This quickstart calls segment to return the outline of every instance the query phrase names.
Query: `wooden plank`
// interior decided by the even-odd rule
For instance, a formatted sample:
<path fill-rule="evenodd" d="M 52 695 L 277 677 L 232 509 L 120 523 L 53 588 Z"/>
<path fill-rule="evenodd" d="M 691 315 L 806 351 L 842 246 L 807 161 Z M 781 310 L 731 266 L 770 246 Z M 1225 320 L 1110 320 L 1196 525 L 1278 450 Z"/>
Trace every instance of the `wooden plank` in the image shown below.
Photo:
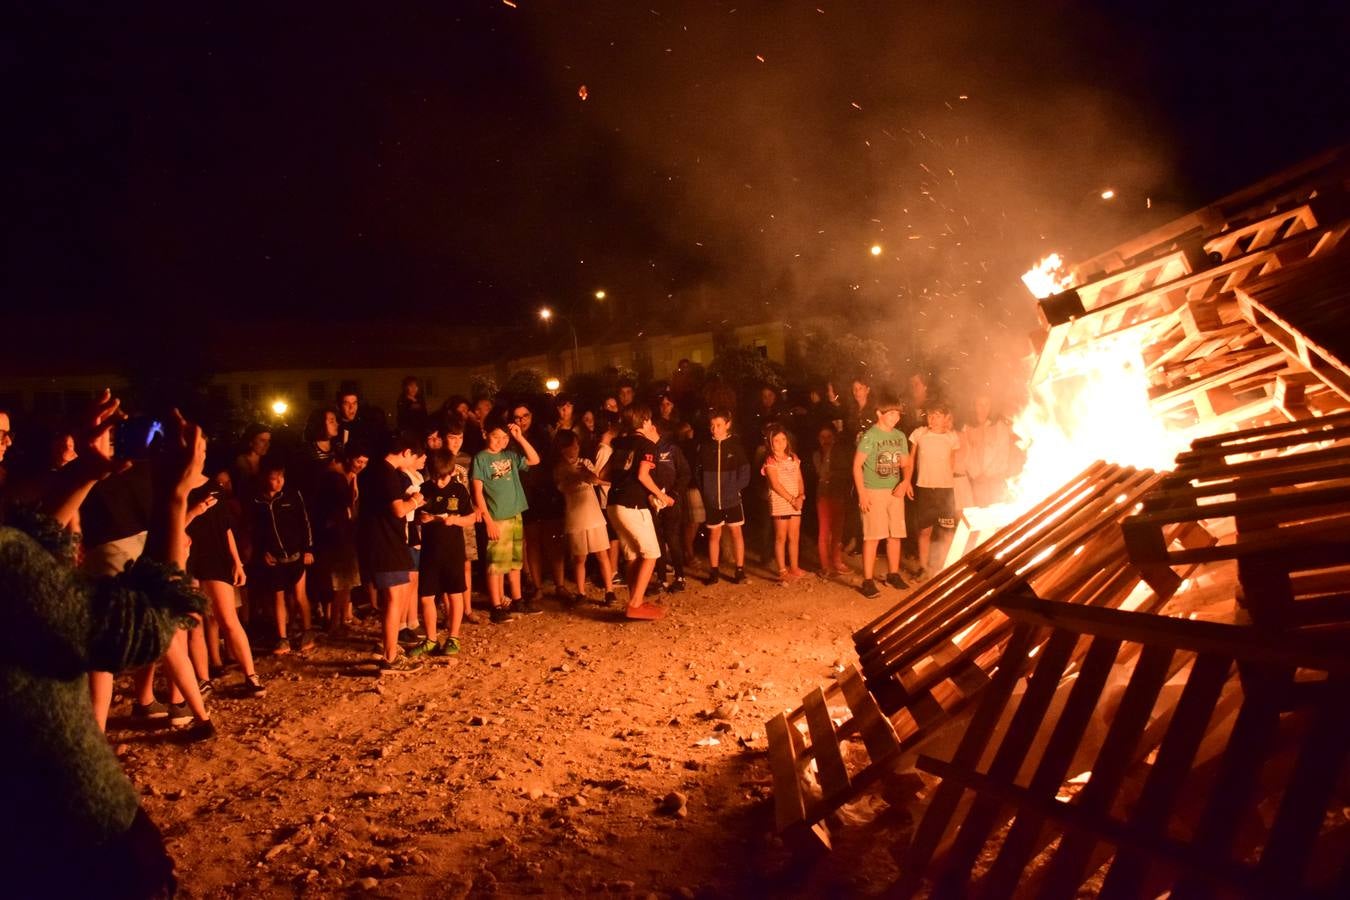
<path fill-rule="evenodd" d="M 1012 782 L 1022 767 L 1048 709 L 1055 696 L 1079 637 L 1070 631 L 1055 631 L 1039 653 L 1025 692 L 989 767 L 989 777 L 1005 782 Z M 965 882 L 991 832 L 999 823 L 999 803 L 991 798 L 977 797 L 969 810 L 943 863 L 934 893 L 941 894 Z"/>
<path fill-rule="evenodd" d="M 1111 672 L 1120 648 L 1120 641 L 1099 637 L 1093 640 L 1029 784 L 1029 791 L 1036 795 L 1056 796 L 1088 725 L 1100 701 L 1102 691 Z M 1039 812 L 1024 809 L 1019 811 L 1001 846 L 997 856 L 980 883 L 981 893 L 988 898 L 1010 897 L 1017 887 L 1020 875 L 1034 853 L 1045 819 Z"/>
<path fill-rule="evenodd" d="M 1081 829 L 1096 833 L 1117 846 L 1128 847 L 1146 855 L 1165 860 L 1169 865 L 1186 872 L 1205 884 L 1246 894 L 1252 893 L 1253 882 L 1249 868 L 1230 862 L 1197 860 L 1188 844 L 1166 837 L 1142 835 L 1115 819 L 1088 815 L 1078 810 L 1075 805 L 1057 800 L 1053 794 L 1044 794 L 1016 784 L 1001 782 L 971 769 L 928 756 L 921 756 L 917 762 L 918 769 L 942 778 L 942 786 L 952 783 L 954 790 L 971 790 L 1016 807 L 1020 813 L 1033 814 L 1061 825 L 1064 830 Z M 982 898 L 992 896 L 985 892 L 968 892 Z"/>
<path fill-rule="evenodd" d="M 1301 633 L 1272 634 L 1267 629 L 1169 617 L 1131 611 L 1080 606 L 1044 600 L 1020 594 L 1003 598 L 999 607 L 1016 621 L 1059 628 L 1068 628 L 1081 633 L 1204 653 L 1224 654 L 1245 661 L 1314 668 L 1341 673 L 1350 672 L 1350 655 L 1345 654 L 1343 638 Z"/>
<path fill-rule="evenodd" d="M 973 767 L 981 758 L 1017 682 L 1028 663 L 1027 654 L 1039 638 L 1039 628 L 1024 624 L 1015 629 L 989 687 L 983 694 L 970 723 L 963 734 L 953 757 L 953 763 L 960 768 Z M 920 887 L 925 870 L 944 837 L 965 789 L 953 781 L 944 780 L 935 790 L 909 846 L 900 852 L 900 877 L 894 887 L 894 895 L 900 899 L 912 896 Z"/>
<path fill-rule="evenodd" d="M 1177 455 L 1178 466 L 1185 466 L 1226 456 L 1286 449 L 1293 446 L 1329 440 L 1343 440 L 1350 432 L 1350 411 L 1311 419 L 1256 428 L 1233 434 L 1226 434 L 1192 441 L 1192 449 Z"/>
<path fill-rule="evenodd" d="M 823 692 L 817 688 L 804 699 L 804 707 L 811 740 L 810 752 L 815 760 L 824 802 L 832 803 L 839 798 L 848 794 L 850 785 L 847 770 L 842 757 L 835 727 L 830 717 Z"/>
<path fill-rule="evenodd" d="M 859 731 L 870 758 L 875 763 L 888 759 L 900 751 L 900 742 L 891 723 L 881 712 L 875 700 L 867 690 L 856 665 L 848 664 L 838 680 L 855 721 L 859 723 Z"/>
<path fill-rule="evenodd" d="M 1350 721 L 1344 713 L 1350 679 L 1335 678 L 1328 691 L 1328 701 L 1321 703 L 1314 713 L 1312 725 L 1303 740 L 1301 750 L 1257 867 L 1258 879 L 1277 894 L 1293 879 L 1297 885 L 1322 826 L 1330 797 L 1341 775 L 1343 765 L 1350 750 Z"/>
<path fill-rule="evenodd" d="M 1212 654 L 1200 654 L 1196 658 L 1185 687 L 1172 713 L 1168 727 L 1139 798 L 1128 821 L 1128 827 L 1143 839 L 1151 841 L 1166 837 L 1166 829 L 1173 807 L 1190 772 L 1201 740 L 1206 732 L 1232 667 L 1232 660 L 1224 656 Z M 1103 883 L 1100 900 L 1124 900 L 1137 897 L 1147 875 L 1147 855 L 1127 845 L 1119 850 Z"/>
<path fill-rule="evenodd" d="M 1260 763 L 1269 754 L 1279 723 L 1281 693 L 1291 680 L 1292 668 L 1239 664 L 1246 698 L 1228 740 L 1217 777 L 1195 830 L 1196 837 L 1192 846 L 1195 857 L 1206 865 L 1221 865 L 1227 861 L 1244 814 L 1251 809 L 1259 782 Z M 1175 900 L 1191 900 L 1205 895 L 1204 885 L 1190 873 L 1178 880 L 1172 895 Z"/>
<path fill-rule="evenodd" d="M 1168 674 L 1174 651 L 1169 648 L 1146 645 L 1139 658 L 1091 770 L 1091 774 L 1077 799 L 1078 806 L 1089 814 L 1107 816 L 1130 766 L 1139 755 L 1141 738 Z M 1065 833 L 1051 863 L 1042 888 L 1042 896 L 1067 900 L 1076 896 L 1085 874 L 1084 869 L 1097 842 L 1095 835 L 1083 830 L 1074 830 Z"/>
<path fill-rule="evenodd" d="M 768 720 L 766 727 L 769 749 L 769 757 L 775 803 L 775 817 L 776 829 L 781 832 L 804 821 L 805 809 L 798 777 L 797 762 L 789 732 L 795 730 L 788 722 L 784 714 L 780 713 Z"/>

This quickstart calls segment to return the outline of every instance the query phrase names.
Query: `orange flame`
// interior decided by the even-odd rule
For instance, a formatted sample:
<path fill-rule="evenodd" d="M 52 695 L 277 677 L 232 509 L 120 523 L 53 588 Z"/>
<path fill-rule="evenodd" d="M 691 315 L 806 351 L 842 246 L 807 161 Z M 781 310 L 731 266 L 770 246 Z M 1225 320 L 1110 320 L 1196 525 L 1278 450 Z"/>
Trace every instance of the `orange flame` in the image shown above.
<path fill-rule="evenodd" d="M 1034 267 L 1022 275 L 1021 279 L 1031 293 L 1038 299 L 1043 299 L 1073 287 L 1073 278 L 1071 273 L 1067 272 L 1063 258 L 1057 253 L 1051 253 L 1038 262 Z"/>

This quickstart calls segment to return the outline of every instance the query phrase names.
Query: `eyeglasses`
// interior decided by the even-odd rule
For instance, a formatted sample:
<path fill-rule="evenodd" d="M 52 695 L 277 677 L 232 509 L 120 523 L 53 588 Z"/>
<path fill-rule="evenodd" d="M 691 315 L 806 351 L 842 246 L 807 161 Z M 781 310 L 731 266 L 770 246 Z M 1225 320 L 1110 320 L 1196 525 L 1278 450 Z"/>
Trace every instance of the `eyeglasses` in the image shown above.
<path fill-rule="evenodd" d="M 513 420 L 518 422 L 528 420 L 532 418 L 531 413 L 523 413 L 525 414 L 514 415 Z"/>

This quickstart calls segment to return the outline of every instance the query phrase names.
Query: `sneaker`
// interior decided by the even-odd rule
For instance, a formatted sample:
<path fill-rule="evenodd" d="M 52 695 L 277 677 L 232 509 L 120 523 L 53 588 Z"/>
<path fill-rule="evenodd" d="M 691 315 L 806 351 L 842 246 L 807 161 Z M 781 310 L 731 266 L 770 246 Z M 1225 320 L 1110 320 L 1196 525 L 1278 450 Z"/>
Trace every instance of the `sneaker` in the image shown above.
<path fill-rule="evenodd" d="M 606 592 L 602 605 L 607 608 L 613 606 L 618 602 L 616 593 L 611 590 Z"/>
<path fill-rule="evenodd" d="M 139 720 L 146 721 L 166 719 L 169 715 L 169 707 L 158 701 L 152 701 L 149 705 L 143 705 L 134 701 L 132 707 L 132 718 Z"/>
<path fill-rule="evenodd" d="M 290 654 L 292 650 L 290 642 L 288 638 L 280 638 L 272 651 L 273 655 L 285 655 Z"/>
<path fill-rule="evenodd" d="M 400 644 L 413 644 L 418 643 L 419 639 L 415 631 L 408 628 L 402 628 L 398 634 L 397 639 Z"/>
<path fill-rule="evenodd" d="M 212 665 L 208 667 L 208 677 L 213 680 L 222 677 L 225 673 L 225 666 Z"/>
<path fill-rule="evenodd" d="M 186 703 L 173 704 L 169 707 L 167 716 L 169 724 L 175 726 L 187 725 L 193 721 L 194 717 Z"/>
<path fill-rule="evenodd" d="M 513 600 L 511 607 L 515 609 L 520 613 L 526 615 L 533 615 L 540 614 L 544 612 L 543 608 L 539 606 L 534 595 L 532 595 L 518 601 Z"/>
<path fill-rule="evenodd" d="M 431 653 L 437 649 L 438 645 L 436 642 L 428 639 L 423 641 L 407 650 L 407 655 L 411 660 Z"/>
<path fill-rule="evenodd" d="M 503 624 L 511 621 L 514 617 L 506 606 L 495 607 L 491 610 L 490 617 L 491 624 Z"/>
<path fill-rule="evenodd" d="M 417 668 L 419 664 L 415 658 L 410 658 L 408 654 L 404 653 L 399 653 L 392 662 L 382 657 L 378 663 L 378 668 L 382 671 L 404 672 L 413 670 Z"/>
<path fill-rule="evenodd" d="M 266 695 L 266 690 L 257 674 L 246 676 L 243 686 L 243 693 L 245 697 L 256 698 L 261 698 Z"/>
<path fill-rule="evenodd" d="M 720 574 L 717 567 L 712 567 L 707 578 L 705 583 L 710 586 L 718 583 L 720 579 Z"/>
<path fill-rule="evenodd" d="M 745 573 L 744 568 L 739 566 L 735 569 L 735 573 L 731 579 L 733 584 L 740 584 L 744 582 L 745 578 Z"/>
<path fill-rule="evenodd" d="M 217 735 L 216 729 L 210 720 L 198 720 L 182 732 L 182 739 L 190 743 L 202 742 L 214 739 Z"/>
<path fill-rule="evenodd" d="M 892 572 L 887 575 L 885 581 L 887 585 L 893 588 L 902 590 L 908 588 L 909 584 L 897 573 Z"/>
<path fill-rule="evenodd" d="M 624 586 L 626 583 L 622 572 L 615 572 L 611 582 L 612 586 Z"/>
<path fill-rule="evenodd" d="M 864 578 L 862 585 L 858 590 L 862 591 L 862 595 L 868 599 L 881 596 L 881 588 L 877 587 L 877 583 L 869 578 Z"/>
<path fill-rule="evenodd" d="M 678 577 L 668 586 L 668 591 L 673 594 L 683 592 L 686 588 L 686 583 L 684 577 Z"/>
<path fill-rule="evenodd" d="M 214 692 L 214 686 L 213 681 L 209 679 L 198 681 L 198 687 L 199 693 L 202 697 L 204 701 L 206 699 Z"/>
<path fill-rule="evenodd" d="M 461 645 L 459 639 L 452 636 L 447 636 L 437 647 L 431 655 L 440 656 L 450 656 L 460 653 Z"/>

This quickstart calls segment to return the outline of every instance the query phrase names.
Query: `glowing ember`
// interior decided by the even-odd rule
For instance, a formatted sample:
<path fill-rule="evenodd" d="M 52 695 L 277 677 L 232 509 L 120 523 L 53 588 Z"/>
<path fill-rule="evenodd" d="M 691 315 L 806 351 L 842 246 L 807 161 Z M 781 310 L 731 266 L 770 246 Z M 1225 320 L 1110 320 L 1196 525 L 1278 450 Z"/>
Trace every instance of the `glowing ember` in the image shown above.
<path fill-rule="evenodd" d="M 585 101 L 588 97 L 588 89 L 585 84 L 581 84 L 578 89 L 578 95 L 581 100 Z"/>
<path fill-rule="evenodd" d="M 1115 190 L 1108 188 L 1103 190 L 1100 194 L 1101 200 L 1108 201 L 1114 199 L 1116 195 Z"/>
<path fill-rule="evenodd" d="M 1052 253 L 1039 261 L 1037 265 L 1021 276 L 1023 283 L 1038 300 L 1063 292 L 1073 286 L 1072 275 L 1065 271 L 1065 263 L 1059 253 Z"/>

